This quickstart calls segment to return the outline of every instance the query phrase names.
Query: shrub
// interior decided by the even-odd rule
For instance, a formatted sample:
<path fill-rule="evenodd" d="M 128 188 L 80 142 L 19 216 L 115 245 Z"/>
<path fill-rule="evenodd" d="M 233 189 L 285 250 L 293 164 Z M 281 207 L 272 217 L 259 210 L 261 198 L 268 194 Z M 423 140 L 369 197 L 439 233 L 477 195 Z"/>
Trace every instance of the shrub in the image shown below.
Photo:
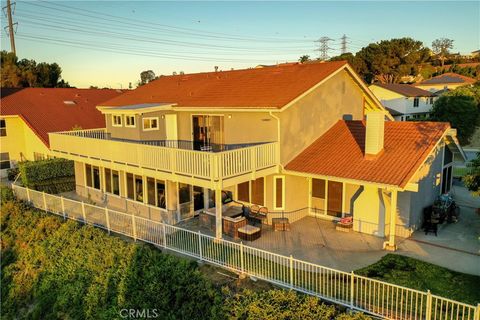
<path fill-rule="evenodd" d="M 39 191 L 44 191 L 48 193 L 58 193 L 75 190 L 74 161 L 58 158 L 54 159 L 36 161 L 29 161 L 20 163 L 19 168 L 23 185 Z"/>
<path fill-rule="evenodd" d="M 25 318 L 38 319 L 110 319 L 119 318 L 119 311 L 126 308 L 141 309 L 155 309 L 162 319 L 210 319 L 216 304 L 220 303 L 220 295 L 202 275 L 194 262 L 164 254 L 151 246 L 126 242 L 91 226 L 83 226 L 73 221 L 63 222 L 61 218 L 46 214 L 36 209 L 24 208 L 19 203 L 7 202 L 2 207 L 1 223 L 2 253 L 1 319 Z"/>
<path fill-rule="evenodd" d="M 9 201 L 13 201 L 15 197 L 14 196 L 12 189 L 4 185 L 2 185 L 0 186 L 1 198 L 1 202 L 2 204 Z"/>
<path fill-rule="evenodd" d="M 332 305 L 327 305 L 321 302 L 321 300 L 315 297 L 296 293 L 294 291 L 278 290 L 272 290 L 261 292 L 254 292 L 249 290 L 245 290 L 236 294 L 232 294 L 229 290 L 225 290 L 225 296 L 224 311 L 228 319 L 239 319 L 252 320 L 257 319 L 272 320 L 295 319 L 301 320 L 328 319 L 336 319 L 347 320 L 354 319 L 358 320 L 367 319 L 372 319 L 367 316 L 360 314 L 360 315 L 341 313 Z"/>
<path fill-rule="evenodd" d="M 14 181 L 17 176 L 19 173 L 19 168 L 15 167 L 16 168 L 11 168 L 7 170 L 7 177 L 9 181 Z"/>

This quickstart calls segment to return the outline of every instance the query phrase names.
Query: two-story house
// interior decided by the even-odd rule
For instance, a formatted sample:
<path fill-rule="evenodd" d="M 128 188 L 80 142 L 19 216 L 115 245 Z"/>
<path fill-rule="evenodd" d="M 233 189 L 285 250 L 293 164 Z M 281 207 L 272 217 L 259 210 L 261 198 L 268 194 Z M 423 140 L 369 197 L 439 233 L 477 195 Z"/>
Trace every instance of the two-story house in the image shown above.
<path fill-rule="evenodd" d="M 105 126 L 102 114 L 95 108 L 99 103 L 122 94 L 121 90 L 100 89 L 54 88 L 1 88 L 0 127 L 0 144 L 1 154 L 0 173 L 2 177 L 6 175 L 6 171 L 20 161 L 43 159 L 52 156 L 49 147 L 48 133 L 59 131 L 77 129 L 91 129 Z"/>
<path fill-rule="evenodd" d="M 456 141 L 455 132 L 445 123 L 413 122 L 395 122 L 346 61 L 313 64 L 294 64 L 242 70 L 166 76 L 100 104 L 98 108 L 105 116 L 105 128 L 100 130 L 50 133 L 51 151 L 57 156 L 75 160 L 77 193 L 109 204 L 122 206 L 125 198 L 152 208 L 160 208 L 163 217 L 175 216 L 184 217 L 214 207 L 216 237 L 222 237 L 223 202 L 229 197 L 248 206 L 253 204 L 269 208 L 269 217 L 302 209 L 303 214 L 335 221 L 347 215 L 353 216 L 355 230 L 383 237 L 389 235 L 388 248 L 395 248 L 395 233 L 418 228 L 423 207 L 432 202 L 441 191 L 447 191 L 451 184 L 451 152 L 462 152 Z"/>
<path fill-rule="evenodd" d="M 397 121 L 403 121 L 427 118 L 435 100 L 437 97 L 430 92 L 408 84 L 383 84 L 377 83 L 369 86 L 369 88 Z"/>

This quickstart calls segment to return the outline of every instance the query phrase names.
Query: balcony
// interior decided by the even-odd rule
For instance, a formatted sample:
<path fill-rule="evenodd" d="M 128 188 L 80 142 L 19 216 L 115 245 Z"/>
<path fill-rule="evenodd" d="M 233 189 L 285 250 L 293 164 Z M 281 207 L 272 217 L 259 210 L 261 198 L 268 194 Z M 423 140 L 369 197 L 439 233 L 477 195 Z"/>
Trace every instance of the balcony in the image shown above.
<path fill-rule="evenodd" d="M 250 144 L 240 144 L 200 146 L 190 141 L 173 141 L 169 140 L 139 141 L 125 140 L 113 138 L 103 129 L 94 129 L 90 130 L 84 130 L 49 133 L 50 147 L 52 151 L 56 156 L 93 164 L 114 167 L 128 171 L 136 168 L 149 173 L 155 172 L 169 180 L 196 184 L 202 186 L 211 187 L 214 182 L 217 187 L 226 187 L 240 182 L 278 172 L 279 159 L 278 146 L 277 142 Z"/>

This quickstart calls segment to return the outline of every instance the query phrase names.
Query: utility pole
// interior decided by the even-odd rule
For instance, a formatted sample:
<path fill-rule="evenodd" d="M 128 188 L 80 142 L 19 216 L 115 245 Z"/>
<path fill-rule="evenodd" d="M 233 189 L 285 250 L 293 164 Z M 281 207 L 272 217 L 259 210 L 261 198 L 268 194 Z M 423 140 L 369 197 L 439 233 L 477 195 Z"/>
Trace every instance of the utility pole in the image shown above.
<path fill-rule="evenodd" d="M 327 60 L 329 56 L 328 55 L 328 50 L 332 49 L 328 46 L 328 42 L 334 40 L 330 38 L 325 36 L 315 41 L 316 42 L 319 44 L 318 50 L 317 48 L 315 51 L 319 51 L 319 59 L 323 61 Z"/>
<path fill-rule="evenodd" d="M 344 34 L 341 38 L 341 54 L 343 54 L 347 53 L 347 36 Z"/>
<path fill-rule="evenodd" d="M 11 48 L 11 52 L 12 52 L 16 55 L 15 41 L 14 38 L 14 31 L 13 27 L 14 25 L 12 15 L 11 4 L 11 0 L 7 0 L 7 7 L 6 5 L 7 13 L 8 23 L 10 42 Z"/>

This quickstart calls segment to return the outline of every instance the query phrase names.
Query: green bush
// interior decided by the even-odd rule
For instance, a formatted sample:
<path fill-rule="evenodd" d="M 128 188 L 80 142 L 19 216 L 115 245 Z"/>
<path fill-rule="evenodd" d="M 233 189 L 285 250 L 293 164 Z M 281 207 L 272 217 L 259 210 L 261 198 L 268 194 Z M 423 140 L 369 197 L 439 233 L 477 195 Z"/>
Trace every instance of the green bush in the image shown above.
<path fill-rule="evenodd" d="M 225 290 L 225 296 L 224 311 L 228 319 L 235 319 L 254 320 L 258 319 L 271 320 L 296 319 L 301 320 L 331 319 L 352 320 L 372 319 L 362 314 L 352 314 L 342 313 L 332 305 L 327 305 L 323 303 L 316 297 L 300 294 L 293 291 L 279 290 L 272 290 L 260 292 L 254 292 L 250 290 L 245 290 L 236 294 L 232 294 L 229 290 Z"/>
<path fill-rule="evenodd" d="M 29 161 L 20 163 L 19 168 L 23 185 L 36 190 L 51 193 L 58 193 L 75 190 L 74 161 L 58 158 L 54 159 L 50 159 L 37 161 Z"/>
<path fill-rule="evenodd" d="M 9 181 L 14 181 L 19 173 L 19 168 L 17 167 L 13 168 L 11 168 L 7 170 L 7 177 Z"/>
<path fill-rule="evenodd" d="M 1 223 L 2 252 L 1 271 L 2 282 L 1 299 L 1 319 L 109 319 L 120 318 L 119 313 L 122 309 L 155 309 L 160 319 L 211 319 L 221 296 L 200 272 L 195 262 L 164 254 L 151 246 L 127 242 L 90 226 L 83 226 L 73 221 L 64 222 L 61 218 L 46 214 L 38 210 L 24 207 L 19 203 L 7 202 L 2 206 Z"/>
<path fill-rule="evenodd" d="M 2 204 L 9 201 L 13 201 L 15 197 L 14 196 L 12 189 L 4 185 L 0 185 L 1 198 L 1 202 Z"/>

